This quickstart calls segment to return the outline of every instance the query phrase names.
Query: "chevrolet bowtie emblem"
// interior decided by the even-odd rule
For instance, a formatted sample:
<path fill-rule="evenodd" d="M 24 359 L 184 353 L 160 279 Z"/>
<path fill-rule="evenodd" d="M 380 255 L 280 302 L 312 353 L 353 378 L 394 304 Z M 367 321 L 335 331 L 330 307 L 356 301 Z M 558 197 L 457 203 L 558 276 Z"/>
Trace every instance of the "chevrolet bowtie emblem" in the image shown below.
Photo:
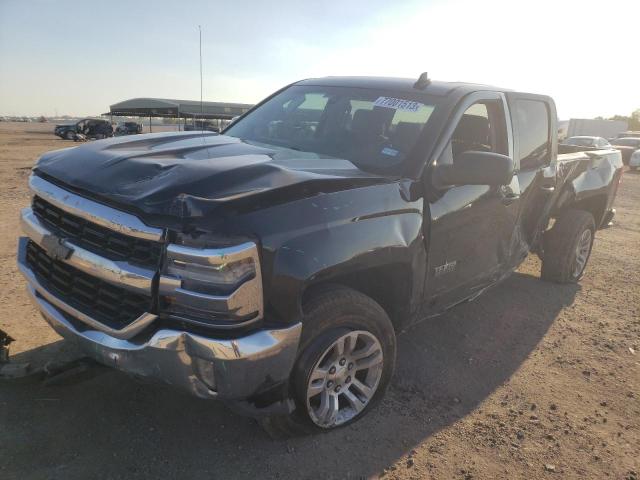
<path fill-rule="evenodd" d="M 73 249 L 69 247 L 64 244 L 64 239 L 59 238 L 53 235 L 47 235 L 42 239 L 41 246 L 53 260 L 64 260 L 69 258 L 73 252 Z"/>

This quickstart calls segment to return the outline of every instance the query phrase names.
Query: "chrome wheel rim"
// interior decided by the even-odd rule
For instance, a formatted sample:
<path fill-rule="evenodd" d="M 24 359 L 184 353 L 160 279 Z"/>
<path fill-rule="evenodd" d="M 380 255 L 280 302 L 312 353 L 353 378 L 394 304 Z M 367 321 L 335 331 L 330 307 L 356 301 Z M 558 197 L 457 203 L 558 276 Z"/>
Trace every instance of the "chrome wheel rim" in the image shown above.
<path fill-rule="evenodd" d="M 574 277 L 579 277 L 582 273 L 586 265 L 589 255 L 591 246 L 592 234 L 590 229 L 586 229 L 581 235 L 576 247 L 575 256 L 574 273 Z"/>
<path fill-rule="evenodd" d="M 306 396 L 307 410 L 310 418 L 317 425 L 323 428 L 331 428 L 342 424 L 352 419 L 364 410 L 375 394 L 382 375 L 384 358 L 381 344 L 374 335 L 369 332 L 360 330 L 350 332 L 338 338 L 323 352 L 311 371 L 307 385 Z"/>

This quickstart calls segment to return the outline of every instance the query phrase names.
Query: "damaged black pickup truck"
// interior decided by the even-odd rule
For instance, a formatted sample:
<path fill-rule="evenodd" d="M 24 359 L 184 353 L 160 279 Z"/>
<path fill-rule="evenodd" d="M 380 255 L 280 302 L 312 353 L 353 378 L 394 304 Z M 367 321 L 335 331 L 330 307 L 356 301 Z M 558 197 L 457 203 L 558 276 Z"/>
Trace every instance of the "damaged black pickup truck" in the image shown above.
<path fill-rule="evenodd" d="M 575 282 L 582 278 L 597 230 L 610 222 L 614 198 L 622 171 L 620 152 L 609 150 L 557 156 L 555 105 L 548 97 L 471 84 L 432 82 L 423 74 L 418 80 L 338 77 L 300 81 L 274 93 L 219 134 L 208 132 L 161 133 L 109 139 L 45 154 L 38 161 L 31 176 L 32 206 L 23 210 L 18 262 L 34 301 L 51 327 L 100 362 L 136 376 L 154 378 L 203 398 L 216 398 L 264 418 L 271 427 L 287 433 L 326 430 L 353 422 L 379 401 L 393 374 L 398 331 L 475 297 L 510 274 L 531 251 L 542 257 L 542 279 L 558 282 Z"/>

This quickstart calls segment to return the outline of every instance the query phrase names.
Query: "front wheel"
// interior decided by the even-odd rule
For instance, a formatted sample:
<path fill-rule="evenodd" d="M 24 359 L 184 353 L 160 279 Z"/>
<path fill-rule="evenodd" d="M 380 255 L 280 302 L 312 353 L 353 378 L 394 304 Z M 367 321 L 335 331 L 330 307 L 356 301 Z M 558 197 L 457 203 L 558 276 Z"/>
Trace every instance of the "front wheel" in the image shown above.
<path fill-rule="evenodd" d="M 297 406 L 289 416 L 272 417 L 261 423 L 271 435 L 277 437 L 322 432 L 347 425 L 359 419 L 380 401 L 392 376 L 395 364 L 396 344 L 394 329 L 385 311 L 372 299 L 354 290 L 339 287 L 329 289 L 314 297 L 305 308 L 305 314 L 300 352 L 290 378 L 290 394 Z"/>
<path fill-rule="evenodd" d="M 319 356 L 308 374 L 304 393 L 306 414 L 315 425 L 321 428 L 332 428 L 348 423 L 364 411 L 375 396 L 383 373 L 385 359 L 382 346 L 375 335 L 365 330 L 346 330 L 342 331 L 336 330 L 332 337 L 336 339 L 330 343 L 326 341 L 321 343 L 329 344 Z"/>
<path fill-rule="evenodd" d="M 75 138 L 75 133 L 72 131 L 70 130 L 65 133 L 65 138 L 68 140 L 74 140 Z"/>
<path fill-rule="evenodd" d="M 574 283 L 579 281 L 583 275 L 590 256 L 595 234 L 595 222 L 592 214 L 583 210 L 571 209 L 559 216 L 552 229 L 545 233 L 541 275 L 542 279 L 559 283 Z"/>

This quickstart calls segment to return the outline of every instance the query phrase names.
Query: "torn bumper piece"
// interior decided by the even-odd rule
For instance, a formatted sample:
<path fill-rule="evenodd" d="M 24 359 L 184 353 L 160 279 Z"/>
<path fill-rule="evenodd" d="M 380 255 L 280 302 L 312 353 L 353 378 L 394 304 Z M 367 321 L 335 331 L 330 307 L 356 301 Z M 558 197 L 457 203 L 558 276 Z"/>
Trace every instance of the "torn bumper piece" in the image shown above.
<path fill-rule="evenodd" d="M 185 389 L 192 394 L 202 398 L 245 399 L 255 394 L 258 390 L 287 380 L 295 359 L 301 328 L 301 323 L 285 329 L 264 330 L 233 340 L 209 338 L 186 332 L 166 329 L 158 330 L 147 340 L 140 343 L 115 338 L 95 330 L 81 330 L 75 327 L 63 313 L 38 294 L 34 287 L 29 286 L 29 292 L 45 319 L 58 334 L 78 345 L 86 355 L 105 365 L 136 375 L 155 379 L 171 385 Z"/>
<path fill-rule="evenodd" d="M 145 336 L 144 332 L 131 339 L 116 338 L 102 331 L 96 330 L 73 314 L 74 309 L 44 289 L 26 263 L 23 242 L 21 242 L 18 260 L 19 268 L 28 280 L 28 292 L 45 319 L 58 334 L 77 345 L 89 357 L 103 364 L 134 375 L 157 380 L 185 390 L 200 398 L 218 398 L 224 400 L 243 400 L 287 380 L 295 360 L 302 327 L 300 322 L 287 328 L 259 330 L 236 339 L 216 339 L 184 331 L 161 328 Z"/>

